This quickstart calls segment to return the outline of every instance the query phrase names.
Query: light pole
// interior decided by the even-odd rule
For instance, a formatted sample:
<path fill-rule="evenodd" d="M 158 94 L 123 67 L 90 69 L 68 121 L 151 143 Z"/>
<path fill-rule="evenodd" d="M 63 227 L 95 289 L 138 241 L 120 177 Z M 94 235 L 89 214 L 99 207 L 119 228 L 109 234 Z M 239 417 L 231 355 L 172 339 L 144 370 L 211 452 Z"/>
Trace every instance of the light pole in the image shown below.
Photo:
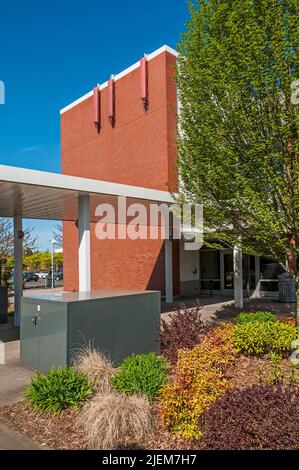
<path fill-rule="evenodd" d="M 51 287 L 54 288 L 54 245 L 58 245 L 58 244 L 57 240 L 53 239 L 51 241 Z"/>

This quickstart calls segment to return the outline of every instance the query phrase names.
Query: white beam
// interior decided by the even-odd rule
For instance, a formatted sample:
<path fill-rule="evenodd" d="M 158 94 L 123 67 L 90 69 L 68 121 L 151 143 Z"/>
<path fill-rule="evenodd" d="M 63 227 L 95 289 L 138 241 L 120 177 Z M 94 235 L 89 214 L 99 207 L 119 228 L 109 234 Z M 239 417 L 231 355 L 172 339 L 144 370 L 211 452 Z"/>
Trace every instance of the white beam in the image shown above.
<path fill-rule="evenodd" d="M 30 190 L 30 186 L 41 187 L 40 194 L 42 198 L 43 188 L 58 190 L 73 191 L 79 193 L 83 193 L 93 195 L 99 195 L 122 196 L 134 199 L 139 199 L 153 201 L 157 202 L 174 203 L 176 195 L 171 194 L 166 191 L 158 190 L 135 186 L 92 179 L 48 172 L 8 166 L 9 165 L 0 165 L 0 184 L 7 182 L 13 185 L 21 184 L 27 186 L 22 188 L 24 195 L 26 190 Z M 45 220 L 47 217 L 47 212 L 45 209 Z"/>
<path fill-rule="evenodd" d="M 22 220 L 21 216 L 17 215 L 14 218 L 14 326 L 20 326 L 21 298 L 23 294 L 23 239 L 22 224 Z"/>
<path fill-rule="evenodd" d="M 79 292 L 86 292 L 91 290 L 91 269 L 90 246 L 90 215 L 89 196 L 83 195 L 78 197 L 78 221 L 79 243 Z"/>
<path fill-rule="evenodd" d="M 234 302 L 235 308 L 243 308 L 243 276 L 242 257 L 243 259 L 242 253 L 242 249 L 240 245 L 236 245 L 233 250 L 234 273 Z"/>
<path fill-rule="evenodd" d="M 166 238 L 165 243 L 165 285 L 166 303 L 172 303 L 173 301 L 173 273 L 172 252 L 172 241 Z"/>

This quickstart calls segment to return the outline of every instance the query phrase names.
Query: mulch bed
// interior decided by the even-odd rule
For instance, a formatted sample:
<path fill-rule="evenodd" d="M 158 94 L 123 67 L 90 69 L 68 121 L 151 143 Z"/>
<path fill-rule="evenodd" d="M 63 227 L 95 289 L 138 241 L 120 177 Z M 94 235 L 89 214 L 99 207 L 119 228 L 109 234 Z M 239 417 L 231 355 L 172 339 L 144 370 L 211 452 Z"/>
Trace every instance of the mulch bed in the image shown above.
<path fill-rule="evenodd" d="M 227 376 L 230 380 L 231 386 L 235 388 L 244 388 L 249 387 L 253 385 L 258 384 L 262 381 L 264 383 L 268 380 L 270 371 L 270 361 L 265 357 L 251 357 L 242 355 L 238 359 L 235 365 L 227 371 Z M 283 359 L 281 363 L 282 372 L 285 380 L 287 382 L 291 371 L 290 367 L 291 363 L 289 359 Z"/>
<path fill-rule="evenodd" d="M 0 420 L 13 429 L 25 435 L 42 446 L 46 449 L 65 450 L 82 450 L 87 449 L 84 435 L 76 425 L 76 418 L 77 412 L 70 410 L 63 411 L 58 418 L 49 414 L 39 414 L 32 412 L 31 408 L 25 402 L 21 401 L 0 408 Z M 190 444 L 185 440 L 166 431 L 157 418 L 155 429 L 153 433 L 145 439 L 128 439 L 119 446 L 118 449 L 177 450 L 183 450 L 192 448 Z"/>
<path fill-rule="evenodd" d="M 0 421 L 2 421 L 10 427 L 25 435 L 46 448 L 59 450 L 68 449 L 84 449 L 84 436 L 74 426 L 75 417 L 76 413 L 71 410 L 66 410 L 58 417 L 47 414 L 40 414 L 34 413 L 28 405 L 22 401 L 0 407 Z"/>

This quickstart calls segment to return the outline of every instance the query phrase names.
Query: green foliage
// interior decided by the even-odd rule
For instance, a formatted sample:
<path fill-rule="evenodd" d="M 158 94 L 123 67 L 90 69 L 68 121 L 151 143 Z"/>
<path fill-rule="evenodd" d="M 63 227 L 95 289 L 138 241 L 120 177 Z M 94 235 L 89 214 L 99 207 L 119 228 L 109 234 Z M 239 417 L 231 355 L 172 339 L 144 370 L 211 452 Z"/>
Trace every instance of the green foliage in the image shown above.
<path fill-rule="evenodd" d="M 268 356 L 268 357 L 270 361 L 270 368 L 269 372 L 268 383 L 271 385 L 277 385 L 283 382 L 284 376 L 281 363 L 282 359 L 281 355 L 276 353 L 276 352 L 271 351 Z"/>
<path fill-rule="evenodd" d="M 205 239 L 232 246 L 239 240 L 245 252 L 253 254 L 271 256 L 286 266 L 287 254 L 298 255 L 299 211 L 299 143 L 298 138 L 299 106 L 294 104 L 292 86 L 294 80 L 299 79 L 298 42 L 298 0 L 198 0 L 190 9 L 191 18 L 180 43 L 177 75 L 180 103 L 179 169 L 182 180 L 182 200 L 204 203 Z M 298 277 L 298 265 L 290 263 L 289 269 Z"/>
<path fill-rule="evenodd" d="M 286 354 L 292 351 L 291 345 L 293 340 L 298 339 L 298 329 L 291 325 L 279 321 L 275 322 L 266 322 L 251 321 L 236 325 L 233 337 L 235 344 L 239 351 L 251 355 L 259 356 L 272 351 L 279 354 Z"/>
<path fill-rule="evenodd" d="M 257 311 L 259 312 L 251 313 L 240 313 L 236 318 L 236 323 L 239 324 L 243 324 L 249 322 L 255 322 L 255 321 L 263 323 L 266 322 L 274 322 L 278 321 L 278 319 L 276 315 L 270 312 L 269 312 Z"/>
<path fill-rule="evenodd" d="M 37 252 L 23 257 L 23 267 L 27 269 L 27 270 L 31 272 L 42 271 L 47 270 L 51 268 L 51 253 L 47 251 L 48 252 Z M 63 265 L 63 253 L 54 253 L 54 263 L 55 269 L 61 269 Z M 8 268 L 13 268 L 14 261 L 14 257 L 10 256 L 7 260 L 7 264 Z"/>
<path fill-rule="evenodd" d="M 34 410 L 52 414 L 59 415 L 61 411 L 69 407 L 79 409 L 82 402 L 92 395 L 92 388 L 86 377 L 82 374 L 78 373 L 74 368 L 61 368 L 57 369 L 51 368 L 47 375 L 43 375 L 39 373 L 32 380 L 30 386 L 25 389 L 25 398 L 32 406 Z"/>
<path fill-rule="evenodd" d="M 162 387 L 166 384 L 169 371 L 169 366 L 165 358 L 154 353 L 147 353 L 149 354 L 132 355 L 123 360 L 119 369 L 111 379 L 111 384 L 119 391 L 128 395 L 139 394 L 145 395 L 151 400 L 155 399 Z"/>

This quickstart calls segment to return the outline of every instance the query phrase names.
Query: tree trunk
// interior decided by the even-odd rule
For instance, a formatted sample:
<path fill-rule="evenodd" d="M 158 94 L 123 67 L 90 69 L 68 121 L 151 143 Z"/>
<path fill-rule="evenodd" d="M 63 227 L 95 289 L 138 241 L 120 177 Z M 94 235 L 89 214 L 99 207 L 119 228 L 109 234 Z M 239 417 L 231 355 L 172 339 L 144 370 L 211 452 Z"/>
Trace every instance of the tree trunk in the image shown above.
<path fill-rule="evenodd" d="M 295 312 L 296 318 L 296 326 L 299 327 L 299 287 L 297 282 L 296 298 L 296 308 Z"/>

